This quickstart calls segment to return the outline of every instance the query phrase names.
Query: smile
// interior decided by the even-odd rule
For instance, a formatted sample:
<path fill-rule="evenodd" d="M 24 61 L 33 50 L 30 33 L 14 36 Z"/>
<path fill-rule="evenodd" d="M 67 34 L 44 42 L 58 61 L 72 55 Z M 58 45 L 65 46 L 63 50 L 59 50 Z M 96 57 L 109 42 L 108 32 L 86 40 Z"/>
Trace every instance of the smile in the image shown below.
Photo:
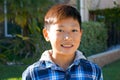
<path fill-rule="evenodd" d="M 69 44 L 62 44 L 61 46 L 65 48 L 70 48 L 74 46 L 70 44 Z"/>

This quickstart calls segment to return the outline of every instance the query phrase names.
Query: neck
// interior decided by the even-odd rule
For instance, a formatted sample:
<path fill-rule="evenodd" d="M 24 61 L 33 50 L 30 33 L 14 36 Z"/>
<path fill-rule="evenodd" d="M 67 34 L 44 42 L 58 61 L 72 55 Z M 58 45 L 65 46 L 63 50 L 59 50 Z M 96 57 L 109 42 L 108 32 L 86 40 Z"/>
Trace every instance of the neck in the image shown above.
<path fill-rule="evenodd" d="M 57 54 L 53 54 L 52 53 L 51 58 L 53 61 L 54 62 L 65 70 L 70 66 L 74 59 L 75 54 L 67 55 Z"/>

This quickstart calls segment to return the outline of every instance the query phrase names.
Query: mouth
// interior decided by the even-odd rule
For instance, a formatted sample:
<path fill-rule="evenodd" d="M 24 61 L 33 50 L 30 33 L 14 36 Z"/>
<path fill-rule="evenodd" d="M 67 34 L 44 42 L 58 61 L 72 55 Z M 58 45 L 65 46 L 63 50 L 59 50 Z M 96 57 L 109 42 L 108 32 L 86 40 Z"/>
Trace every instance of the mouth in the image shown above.
<path fill-rule="evenodd" d="M 61 44 L 61 46 L 65 48 L 69 48 L 73 47 L 73 44 Z"/>

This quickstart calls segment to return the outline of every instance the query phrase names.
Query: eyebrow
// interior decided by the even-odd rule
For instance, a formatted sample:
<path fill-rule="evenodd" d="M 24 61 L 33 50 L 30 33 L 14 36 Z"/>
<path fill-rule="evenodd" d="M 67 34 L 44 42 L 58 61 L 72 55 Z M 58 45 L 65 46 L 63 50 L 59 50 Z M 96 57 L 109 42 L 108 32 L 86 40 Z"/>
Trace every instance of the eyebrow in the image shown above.
<path fill-rule="evenodd" d="M 71 24 L 73 23 L 69 24 L 60 24 L 59 27 L 70 26 L 76 27 L 77 24 Z"/>

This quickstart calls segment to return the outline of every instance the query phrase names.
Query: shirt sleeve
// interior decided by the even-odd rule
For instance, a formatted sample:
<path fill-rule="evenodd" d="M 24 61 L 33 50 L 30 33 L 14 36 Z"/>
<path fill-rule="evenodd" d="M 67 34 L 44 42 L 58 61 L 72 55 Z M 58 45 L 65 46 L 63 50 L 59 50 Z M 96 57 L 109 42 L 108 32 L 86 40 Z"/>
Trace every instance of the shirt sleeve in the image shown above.
<path fill-rule="evenodd" d="M 101 70 L 100 77 L 100 79 L 98 80 L 103 80 L 103 75 Z"/>
<path fill-rule="evenodd" d="M 98 80 L 103 80 L 103 74 L 101 72 L 100 79 Z"/>
<path fill-rule="evenodd" d="M 32 80 L 30 73 L 30 71 L 28 67 L 23 73 L 22 76 L 22 80 Z"/>
<path fill-rule="evenodd" d="M 98 65 L 96 69 L 97 71 L 96 72 L 97 76 L 97 80 L 103 80 L 103 77 L 102 70 Z"/>

